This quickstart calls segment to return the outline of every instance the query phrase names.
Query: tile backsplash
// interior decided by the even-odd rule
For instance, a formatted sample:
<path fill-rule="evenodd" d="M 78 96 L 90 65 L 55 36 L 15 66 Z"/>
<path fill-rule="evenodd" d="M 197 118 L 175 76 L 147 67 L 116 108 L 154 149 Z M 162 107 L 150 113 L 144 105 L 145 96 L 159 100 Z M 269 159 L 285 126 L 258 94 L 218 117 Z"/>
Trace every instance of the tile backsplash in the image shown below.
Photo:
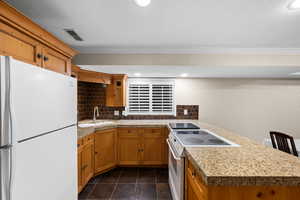
<path fill-rule="evenodd" d="M 122 113 L 125 109 L 124 107 L 109 107 L 105 106 L 106 96 L 105 84 L 92 83 L 82 82 L 78 81 L 78 120 L 93 119 L 93 108 L 98 105 L 99 111 L 100 116 L 96 119 L 123 119 L 134 120 L 157 119 L 198 119 L 199 107 L 198 105 L 176 105 L 176 116 L 166 115 L 133 115 L 123 116 Z M 119 116 L 114 116 L 114 111 L 119 111 Z M 188 112 L 188 115 L 184 115 L 185 108 Z"/>

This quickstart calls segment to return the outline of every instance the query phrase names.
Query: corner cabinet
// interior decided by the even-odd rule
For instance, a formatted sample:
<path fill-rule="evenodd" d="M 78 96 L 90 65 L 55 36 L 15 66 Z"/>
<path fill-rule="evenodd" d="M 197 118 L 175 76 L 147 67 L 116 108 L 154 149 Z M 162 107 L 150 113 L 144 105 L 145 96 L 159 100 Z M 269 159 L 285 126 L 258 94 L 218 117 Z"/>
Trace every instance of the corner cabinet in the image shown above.
<path fill-rule="evenodd" d="M 95 143 L 94 155 L 95 163 L 95 174 L 103 172 L 112 168 L 116 166 L 117 162 L 117 133 L 116 129 L 108 129 L 106 130 L 97 131 L 94 133 Z"/>
<path fill-rule="evenodd" d="M 128 79 L 127 75 L 121 74 L 119 75 L 112 75 L 112 83 L 107 86 L 106 91 L 106 106 L 111 107 L 125 107 L 126 105 L 126 95 L 127 77 Z"/>
<path fill-rule="evenodd" d="M 53 35 L 42 28 L 31 20 L 3 1 L 0 1 L 0 55 L 11 56 L 18 60 L 44 68 L 50 70 L 70 76 L 71 74 L 71 58 L 78 53 L 72 49 Z"/>

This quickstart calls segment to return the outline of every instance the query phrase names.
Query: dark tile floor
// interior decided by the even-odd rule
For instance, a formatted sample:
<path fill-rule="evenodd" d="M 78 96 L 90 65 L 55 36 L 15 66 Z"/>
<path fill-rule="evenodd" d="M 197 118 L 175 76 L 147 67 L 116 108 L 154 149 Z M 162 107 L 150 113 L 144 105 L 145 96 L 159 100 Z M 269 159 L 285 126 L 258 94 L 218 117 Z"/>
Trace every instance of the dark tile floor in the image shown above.
<path fill-rule="evenodd" d="M 168 183 L 168 169 L 152 168 L 118 168 L 98 176 L 92 179 L 79 195 L 78 198 L 80 200 L 90 200 L 111 199 L 134 200 L 172 200 Z"/>

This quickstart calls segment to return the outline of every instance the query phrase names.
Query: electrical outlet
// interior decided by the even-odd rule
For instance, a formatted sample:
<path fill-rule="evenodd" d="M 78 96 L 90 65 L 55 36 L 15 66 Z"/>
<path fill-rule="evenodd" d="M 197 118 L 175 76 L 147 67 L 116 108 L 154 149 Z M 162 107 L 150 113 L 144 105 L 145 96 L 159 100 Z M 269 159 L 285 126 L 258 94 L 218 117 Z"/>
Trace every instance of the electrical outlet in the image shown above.
<path fill-rule="evenodd" d="M 186 109 L 184 109 L 184 115 L 188 115 L 188 110 Z"/>
<path fill-rule="evenodd" d="M 117 110 L 114 111 L 114 116 L 119 116 L 119 111 Z"/>

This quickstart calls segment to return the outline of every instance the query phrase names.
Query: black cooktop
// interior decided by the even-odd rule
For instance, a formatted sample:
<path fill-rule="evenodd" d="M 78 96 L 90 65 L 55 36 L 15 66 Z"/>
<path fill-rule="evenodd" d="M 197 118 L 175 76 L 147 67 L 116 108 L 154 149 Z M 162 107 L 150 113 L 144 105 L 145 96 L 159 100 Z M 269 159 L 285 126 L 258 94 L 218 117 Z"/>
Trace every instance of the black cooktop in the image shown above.
<path fill-rule="evenodd" d="M 201 128 L 197 126 L 192 123 L 171 123 L 169 124 L 172 129 L 199 129 Z"/>

